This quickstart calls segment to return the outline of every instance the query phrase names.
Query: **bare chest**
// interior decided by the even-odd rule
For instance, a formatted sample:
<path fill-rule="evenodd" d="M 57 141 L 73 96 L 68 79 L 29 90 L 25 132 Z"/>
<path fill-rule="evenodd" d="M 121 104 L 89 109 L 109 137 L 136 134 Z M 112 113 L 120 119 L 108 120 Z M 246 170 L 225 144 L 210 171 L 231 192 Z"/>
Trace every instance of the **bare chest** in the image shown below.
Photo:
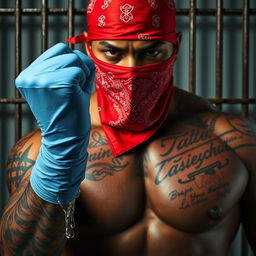
<path fill-rule="evenodd" d="M 85 223 L 89 230 L 102 233 L 118 233 L 142 221 L 150 221 L 150 211 L 161 221 L 173 228 L 187 232 L 203 232 L 218 224 L 239 201 L 246 185 L 247 179 L 247 172 L 244 166 L 232 150 L 228 147 L 223 138 L 217 136 L 203 128 L 184 126 L 175 126 L 172 130 L 157 137 L 142 149 L 114 159 L 102 129 L 93 129 L 91 135 L 88 151 L 89 154 L 85 179 L 81 186 L 80 207 L 79 212 L 83 214 Z"/>

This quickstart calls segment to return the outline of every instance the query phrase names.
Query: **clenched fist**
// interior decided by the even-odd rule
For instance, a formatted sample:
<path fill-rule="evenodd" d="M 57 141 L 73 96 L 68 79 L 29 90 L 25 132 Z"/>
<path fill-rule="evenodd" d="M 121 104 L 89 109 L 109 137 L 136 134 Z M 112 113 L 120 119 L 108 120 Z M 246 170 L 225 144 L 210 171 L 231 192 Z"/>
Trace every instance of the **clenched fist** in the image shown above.
<path fill-rule="evenodd" d="M 16 85 L 19 90 L 28 103 L 37 121 L 42 133 L 42 143 L 39 155 L 33 168 L 30 179 L 31 185 L 38 196 L 47 201 L 56 204 L 59 202 L 63 203 L 67 203 L 73 200 L 77 195 L 81 181 L 84 179 L 84 175 L 87 158 L 87 149 L 90 127 L 89 102 L 91 89 L 94 77 L 95 69 L 93 61 L 88 57 L 79 51 L 73 51 L 64 44 L 59 43 L 45 52 L 39 57 L 16 78 Z"/>

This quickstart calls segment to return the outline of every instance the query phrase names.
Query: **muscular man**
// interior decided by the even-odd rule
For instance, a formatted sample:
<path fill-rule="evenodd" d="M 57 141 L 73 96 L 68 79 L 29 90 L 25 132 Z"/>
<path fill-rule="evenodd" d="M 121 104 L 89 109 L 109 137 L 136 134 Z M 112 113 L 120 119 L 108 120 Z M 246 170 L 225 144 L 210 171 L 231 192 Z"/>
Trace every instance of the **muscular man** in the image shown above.
<path fill-rule="evenodd" d="M 19 75 L 16 81 L 17 86 L 29 104 L 41 129 L 24 136 L 11 150 L 7 166 L 7 182 L 11 197 L 1 220 L 0 247 L 2 255 L 51 255 L 170 256 L 226 256 L 241 223 L 243 224 L 252 249 L 256 254 L 256 210 L 254 206 L 256 195 L 256 138 L 254 126 L 247 120 L 239 116 L 215 111 L 206 100 L 173 87 L 173 67 L 179 47 L 180 35 L 175 32 L 175 6 L 171 0 L 120 0 L 98 1 L 92 0 L 88 7 L 88 32 L 71 39 L 72 42 L 85 42 L 89 58 L 77 51 L 73 51 L 63 44 L 56 45 L 47 51 Z M 96 92 L 91 95 L 89 108 L 89 95 L 95 69 L 90 59 L 96 63 Z M 69 239 L 65 237 L 73 237 L 72 218 L 74 201 L 76 201 L 74 238 Z M 22 163 L 18 176 L 13 175 L 17 162 Z"/>

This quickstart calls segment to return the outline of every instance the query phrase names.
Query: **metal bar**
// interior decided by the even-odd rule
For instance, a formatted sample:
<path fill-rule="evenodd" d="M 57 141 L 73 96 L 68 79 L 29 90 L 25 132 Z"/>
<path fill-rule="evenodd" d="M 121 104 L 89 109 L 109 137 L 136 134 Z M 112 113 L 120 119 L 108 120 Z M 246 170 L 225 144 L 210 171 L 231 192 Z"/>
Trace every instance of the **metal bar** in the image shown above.
<path fill-rule="evenodd" d="M 223 5 L 223 1 L 221 0 L 217 0 L 217 4 L 216 23 L 216 91 L 215 91 L 217 99 L 218 98 L 222 98 L 223 85 L 222 82 L 222 68 L 223 50 L 223 46 L 222 48 L 223 42 L 223 15 L 222 11 Z M 216 106 L 218 110 L 221 110 L 222 109 L 222 105 L 221 104 L 217 104 Z"/>
<path fill-rule="evenodd" d="M 47 10 L 47 14 L 56 15 L 54 14 L 58 15 L 62 14 L 63 15 L 67 15 L 69 10 L 67 9 L 69 8 L 48 8 Z M 25 8 L 21 9 L 21 14 L 24 15 L 41 15 L 41 8 Z M 14 15 L 15 11 L 15 9 L 13 8 L 0 8 L 0 15 Z M 84 15 L 86 12 L 86 8 L 74 8 L 73 10 L 74 14 L 80 15 L 78 14 Z"/>
<path fill-rule="evenodd" d="M 21 103 L 19 104 L 23 103 L 27 103 L 26 102 L 24 99 L 20 98 L 0 98 L 0 104 L 6 104 Z"/>
<path fill-rule="evenodd" d="M 242 71 L 243 70 L 242 97 L 244 98 L 248 98 L 249 96 L 249 15 L 248 11 L 249 7 L 249 0 L 244 0 L 243 3 L 244 7 L 243 18 L 243 67 Z M 248 117 L 249 112 L 249 108 L 248 104 L 243 104 L 242 107 L 242 112 L 244 116 Z"/>
<path fill-rule="evenodd" d="M 69 0 L 68 3 L 68 38 L 72 37 L 74 34 L 74 2 L 73 0 Z M 70 48 L 74 49 L 73 48 L 73 44 L 69 43 L 68 43 Z"/>
<path fill-rule="evenodd" d="M 15 5 L 15 76 L 16 76 L 20 73 L 21 69 L 21 4 L 20 0 L 16 0 Z M 20 104 L 16 102 L 15 107 L 15 140 L 17 141 L 21 136 L 21 121 L 22 109 Z M 15 91 L 15 96 L 16 98 L 20 98 L 20 94 L 18 90 L 16 88 Z"/>
<path fill-rule="evenodd" d="M 48 27 L 47 12 L 48 0 L 41 0 L 41 51 L 44 52 L 48 47 Z"/>
<path fill-rule="evenodd" d="M 242 96 L 244 99 L 248 99 L 249 95 L 249 15 L 248 11 L 249 7 L 249 0 L 243 0 L 243 46 L 242 44 L 243 50 L 243 56 L 242 81 L 243 79 L 242 86 Z M 249 247 L 247 239 L 244 228 L 242 228 L 242 232 L 241 245 L 242 255 L 244 255 L 248 256 L 249 254 Z M 249 113 L 249 108 L 248 104 L 242 104 L 242 112 L 244 116 L 248 117 Z"/>
<path fill-rule="evenodd" d="M 195 20 L 195 10 L 196 0 L 190 0 L 190 4 L 189 19 L 190 17 L 189 26 L 189 91 L 193 93 L 195 93 L 195 82 L 196 74 L 195 76 L 196 69 L 195 60 L 196 36 L 195 31 L 196 27 Z"/>
<path fill-rule="evenodd" d="M 235 98 L 236 99 L 232 98 L 209 98 L 208 100 L 213 103 L 222 104 L 256 104 L 256 99 L 252 99 L 251 97 L 251 99 Z"/>
<path fill-rule="evenodd" d="M 195 13 L 198 15 L 213 15 L 215 16 L 217 11 L 215 8 L 195 8 Z M 222 9 L 223 15 L 242 15 L 244 10 L 240 8 L 224 8 Z M 177 9 L 177 14 L 182 14 L 189 15 L 189 13 L 190 9 L 184 8 L 180 9 Z M 256 9 L 255 8 L 251 8 L 248 10 L 249 14 L 254 14 L 256 13 Z"/>
<path fill-rule="evenodd" d="M 208 8 L 195 8 L 195 13 L 198 15 L 216 15 L 216 9 Z M 24 8 L 22 9 L 21 10 L 21 14 L 24 15 L 40 15 L 41 13 L 41 8 Z M 228 9 L 223 8 L 223 14 L 226 15 L 243 15 L 244 10 L 240 8 L 232 8 Z M 59 14 L 67 15 L 69 9 L 65 8 L 48 8 L 47 13 L 50 14 L 56 14 L 61 15 Z M 0 8 L 0 15 L 14 15 L 15 11 L 15 8 Z M 86 11 L 86 8 L 74 8 L 74 14 L 79 14 L 84 15 Z M 190 11 L 190 9 L 186 8 L 182 9 L 177 9 L 177 14 L 180 14 L 189 15 Z M 256 14 L 256 8 L 250 8 L 248 11 L 249 14 Z"/>

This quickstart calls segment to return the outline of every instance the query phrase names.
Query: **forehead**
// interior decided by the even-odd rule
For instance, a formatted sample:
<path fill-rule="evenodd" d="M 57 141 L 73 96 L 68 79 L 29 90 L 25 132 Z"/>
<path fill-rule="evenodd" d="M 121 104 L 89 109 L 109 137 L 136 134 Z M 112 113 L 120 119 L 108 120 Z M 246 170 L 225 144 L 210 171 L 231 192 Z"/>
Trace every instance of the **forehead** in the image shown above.
<path fill-rule="evenodd" d="M 142 48 L 166 46 L 168 47 L 172 46 L 172 44 L 166 41 L 160 40 L 94 40 L 93 39 L 92 44 L 105 47 L 109 47 L 126 48 L 130 47 L 137 48 Z"/>

